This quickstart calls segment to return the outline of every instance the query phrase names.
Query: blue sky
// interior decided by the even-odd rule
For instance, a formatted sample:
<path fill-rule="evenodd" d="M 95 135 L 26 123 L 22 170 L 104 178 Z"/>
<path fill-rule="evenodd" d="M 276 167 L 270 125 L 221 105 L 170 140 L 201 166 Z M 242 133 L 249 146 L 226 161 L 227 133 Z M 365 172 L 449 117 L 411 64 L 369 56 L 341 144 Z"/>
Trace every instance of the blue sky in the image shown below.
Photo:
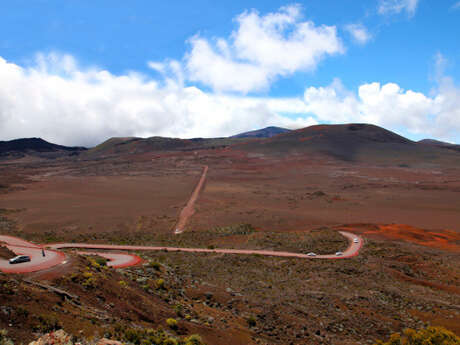
<path fill-rule="evenodd" d="M 460 1 L 386 0 L 364 1 L 351 0 L 271 1 L 228 1 L 218 4 L 214 1 L 73 1 L 17 0 L 0 2 L 0 140 L 36 135 L 64 144 L 93 145 L 112 136 L 144 136 L 159 135 L 185 137 L 227 135 L 268 125 L 278 125 L 294 128 L 320 123 L 371 122 L 396 131 L 415 140 L 430 137 L 460 143 L 460 43 Z"/>

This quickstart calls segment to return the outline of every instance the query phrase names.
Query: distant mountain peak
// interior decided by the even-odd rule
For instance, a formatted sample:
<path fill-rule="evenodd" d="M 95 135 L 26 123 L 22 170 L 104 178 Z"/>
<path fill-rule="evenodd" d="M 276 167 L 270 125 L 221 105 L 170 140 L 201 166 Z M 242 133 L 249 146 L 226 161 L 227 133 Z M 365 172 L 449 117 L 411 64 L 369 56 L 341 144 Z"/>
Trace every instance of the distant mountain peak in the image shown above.
<path fill-rule="evenodd" d="M 288 132 L 292 131 L 291 130 L 284 128 L 274 126 L 270 126 L 260 129 L 246 132 L 231 136 L 231 138 L 270 138 L 277 135 Z"/>

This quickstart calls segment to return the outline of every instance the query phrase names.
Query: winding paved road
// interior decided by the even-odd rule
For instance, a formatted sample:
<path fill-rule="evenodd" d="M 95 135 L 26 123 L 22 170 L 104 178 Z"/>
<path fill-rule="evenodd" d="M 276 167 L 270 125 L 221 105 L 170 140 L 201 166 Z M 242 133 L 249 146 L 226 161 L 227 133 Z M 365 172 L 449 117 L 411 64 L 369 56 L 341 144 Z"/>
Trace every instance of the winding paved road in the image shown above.
<path fill-rule="evenodd" d="M 42 247 L 32 243 L 13 237 L 0 235 L 0 241 L 5 242 L 7 247 L 18 255 L 22 254 L 31 256 L 31 262 L 13 265 L 9 264 L 7 260 L 0 259 L 0 270 L 6 273 L 24 273 L 37 271 L 49 268 L 65 262 L 66 258 L 64 253 L 60 252 L 59 249 L 85 249 L 91 251 L 80 251 L 76 253 L 87 255 L 98 255 L 109 259 L 108 265 L 115 268 L 126 267 L 139 264 L 142 260 L 136 255 L 124 253 L 100 252 L 96 250 L 107 250 L 154 251 L 180 252 L 199 253 L 213 253 L 247 255 L 257 255 L 306 259 L 341 259 L 350 258 L 358 255 L 364 240 L 360 237 L 348 232 L 339 232 L 349 240 L 349 247 L 344 251 L 342 256 L 337 256 L 334 254 L 311 256 L 302 253 L 262 250 L 222 249 L 190 248 L 155 246 L 136 246 L 114 245 L 75 243 L 62 243 L 47 245 L 45 247 L 45 257 L 42 256 Z M 358 243 L 354 243 L 354 239 L 358 239 Z"/>
<path fill-rule="evenodd" d="M 280 251 L 258 250 L 227 249 L 183 248 L 175 247 L 153 246 L 136 246 L 72 243 L 61 243 L 41 246 L 15 237 L 0 235 L 0 242 L 2 242 L 12 251 L 18 255 L 28 255 L 32 258 L 30 262 L 10 265 L 8 260 L 0 259 L 0 271 L 7 273 L 28 273 L 47 269 L 66 262 L 66 255 L 59 249 L 84 249 L 87 251 L 77 251 L 78 254 L 85 255 L 96 255 L 109 259 L 108 266 L 116 268 L 133 266 L 138 264 L 143 261 L 139 256 L 132 254 L 116 252 L 100 252 L 99 250 L 123 251 L 127 250 L 132 251 L 155 251 L 178 252 L 201 253 L 213 253 L 247 255 L 257 255 L 294 258 L 307 259 L 341 259 L 350 258 L 358 255 L 363 243 L 363 238 L 348 232 L 339 232 L 349 240 L 349 246 L 340 257 L 334 254 L 310 256 L 306 254 Z M 208 170 L 208 166 L 204 166 L 202 175 L 187 204 L 181 212 L 174 233 L 179 234 L 183 232 L 187 221 L 194 214 L 194 205 L 204 185 Z M 357 238 L 357 243 L 353 242 Z"/>

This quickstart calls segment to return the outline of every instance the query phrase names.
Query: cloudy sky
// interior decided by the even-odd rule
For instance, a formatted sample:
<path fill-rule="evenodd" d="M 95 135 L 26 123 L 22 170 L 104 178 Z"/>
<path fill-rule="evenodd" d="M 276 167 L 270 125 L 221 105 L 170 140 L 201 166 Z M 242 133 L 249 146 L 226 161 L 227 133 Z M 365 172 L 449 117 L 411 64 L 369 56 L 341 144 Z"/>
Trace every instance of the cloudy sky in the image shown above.
<path fill-rule="evenodd" d="M 0 141 L 23 137 L 40 137 L 59 144 L 92 146 L 112 136 L 139 136 L 208 137 L 225 136 L 270 125 L 299 128 L 319 123 L 339 123 L 362 122 L 377 124 L 416 140 L 429 137 L 460 144 L 460 0 L 316 0 L 293 2 L 270 0 L 221 1 L 199 0 L 179 1 L 119 0 L 16 0 L 0 2 Z"/>

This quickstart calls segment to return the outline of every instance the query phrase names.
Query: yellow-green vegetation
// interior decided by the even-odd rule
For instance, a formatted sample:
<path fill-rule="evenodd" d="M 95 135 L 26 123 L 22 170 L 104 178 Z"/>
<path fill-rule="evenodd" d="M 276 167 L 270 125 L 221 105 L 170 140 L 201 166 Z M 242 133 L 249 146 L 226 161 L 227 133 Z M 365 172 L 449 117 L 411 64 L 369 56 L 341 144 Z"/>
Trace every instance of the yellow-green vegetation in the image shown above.
<path fill-rule="evenodd" d="M 391 335 L 389 340 L 385 342 L 381 341 L 377 341 L 376 345 L 460 345 L 460 338 L 452 332 L 442 327 L 427 327 L 418 331 L 408 328 L 404 330 L 403 334 L 397 333 Z"/>
<path fill-rule="evenodd" d="M 165 289 L 165 280 L 161 278 L 155 281 L 156 288 L 159 289 Z"/>
<path fill-rule="evenodd" d="M 153 330 L 155 329 L 148 329 L 132 328 L 121 325 L 116 325 L 112 331 L 108 335 L 112 338 L 138 345 L 150 344 L 163 345 L 205 345 L 199 335 L 192 335 L 183 339 L 172 336 L 163 330 L 161 329 Z"/>
<path fill-rule="evenodd" d="M 129 286 L 128 285 L 126 281 L 121 280 L 121 281 L 118 282 L 120 286 L 125 287 Z"/>
<path fill-rule="evenodd" d="M 13 345 L 13 344 L 12 340 L 8 338 L 8 331 L 4 329 L 0 329 L 0 345 Z"/>
<path fill-rule="evenodd" d="M 104 279 L 106 274 L 100 274 L 103 272 L 107 272 L 108 267 L 106 266 L 107 260 L 103 258 L 97 257 L 87 257 L 87 266 L 85 266 L 85 269 L 71 275 L 70 278 L 73 282 L 80 284 L 87 289 L 92 289 L 96 287 L 100 278 Z"/>
<path fill-rule="evenodd" d="M 257 322 L 256 318 L 253 316 L 251 316 L 247 318 L 247 322 L 249 327 L 255 327 Z"/>
<path fill-rule="evenodd" d="M 89 258 L 89 260 L 91 264 L 91 266 L 99 270 L 102 268 L 107 268 L 107 259 L 99 256 L 95 256 L 97 257 L 93 257 Z"/>
<path fill-rule="evenodd" d="M 203 344 L 201 337 L 198 335 L 194 334 L 184 339 L 184 345 L 199 345 Z"/>
<path fill-rule="evenodd" d="M 179 304 L 177 304 L 174 306 L 174 310 L 176 314 L 180 317 L 183 317 L 183 309 L 184 311 L 183 305 Z"/>
<path fill-rule="evenodd" d="M 153 261 L 149 263 L 149 266 L 154 269 L 158 271 L 162 268 L 161 267 L 160 263 L 157 262 L 157 261 Z"/>
<path fill-rule="evenodd" d="M 166 325 L 167 324 L 169 328 L 173 329 L 177 329 L 178 327 L 178 323 L 176 319 L 172 318 L 168 318 L 166 321 Z"/>

